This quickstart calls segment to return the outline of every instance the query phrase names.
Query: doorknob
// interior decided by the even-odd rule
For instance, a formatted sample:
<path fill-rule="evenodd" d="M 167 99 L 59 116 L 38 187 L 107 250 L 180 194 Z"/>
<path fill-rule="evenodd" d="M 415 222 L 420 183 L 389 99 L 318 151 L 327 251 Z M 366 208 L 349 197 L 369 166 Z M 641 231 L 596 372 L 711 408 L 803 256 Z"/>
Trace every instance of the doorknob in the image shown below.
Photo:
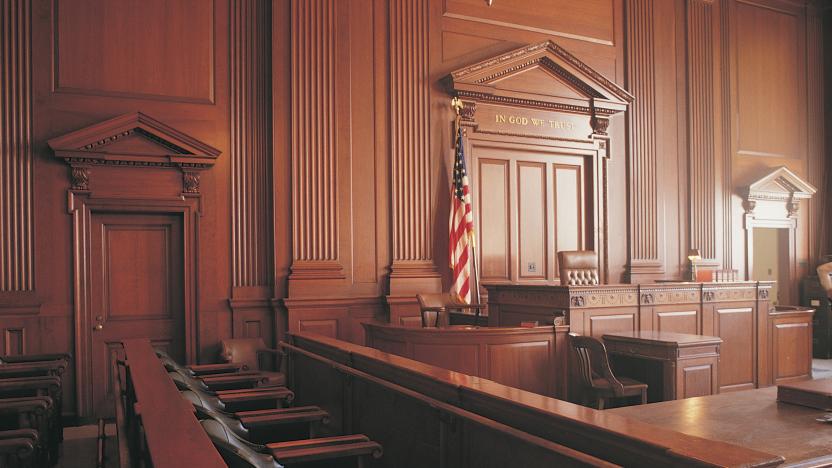
<path fill-rule="evenodd" d="M 94 331 L 99 331 L 103 329 L 104 328 L 103 325 L 99 323 L 100 324 L 96 324 L 93 328 Z"/>

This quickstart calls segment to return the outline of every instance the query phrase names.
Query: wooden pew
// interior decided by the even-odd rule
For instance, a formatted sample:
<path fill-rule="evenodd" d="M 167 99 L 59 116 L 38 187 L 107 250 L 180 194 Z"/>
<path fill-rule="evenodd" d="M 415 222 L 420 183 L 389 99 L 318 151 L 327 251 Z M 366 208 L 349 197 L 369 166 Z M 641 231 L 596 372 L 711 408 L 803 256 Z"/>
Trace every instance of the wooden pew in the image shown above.
<path fill-rule="evenodd" d="M 367 434 L 384 445 L 387 459 L 396 456 L 396 441 L 387 440 L 372 427 L 364 427 L 363 415 L 389 411 L 395 414 L 404 412 L 398 404 L 388 408 L 383 405 L 392 397 L 380 391 L 359 398 L 351 396 L 361 388 L 354 379 L 352 385 L 346 385 L 344 378 L 328 369 L 335 367 L 344 375 L 347 368 L 382 382 L 392 382 L 423 397 L 472 413 L 525 433 L 616 464 L 631 466 L 777 466 L 784 461 L 780 456 L 661 429 L 629 419 L 506 386 L 484 379 L 457 373 L 364 347 L 312 334 L 297 333 L 289 336 L 289 344 L 284 345 L 289 355 L 289 384 L 296 392 L 299 404 L 304 404 L 304 398 L 313 398 L 330 413 L 333 428 L 344 425 Z M 420 454 L 428 454 L 439 447 L 437 438 L 424 437 L 419 443 L 425 444 Z M 408 414 L 404 421 L 387 422 L 393 426 L 420 421 Z M 408 429 L 412 436 L 419 437 L 421 425 Z M 370 418 L 369 423 L 383 424 Z"/>
<path fill-rule="evenodd" d="M 299 402 L 316 401 L 327 410 L 336 412 L 329 427 L 337 433 L 346 429 L 366 434 L 384 446 L 384 456 L 373 466 L 396 467 L 413 466 L 460 467 L 509 467 L 594 466 L 609 467 L 617 465 L 524 432 L 355 369 L 327 358 L 288 344 L 283 344 L 289 355 L 289 374 Z"/>

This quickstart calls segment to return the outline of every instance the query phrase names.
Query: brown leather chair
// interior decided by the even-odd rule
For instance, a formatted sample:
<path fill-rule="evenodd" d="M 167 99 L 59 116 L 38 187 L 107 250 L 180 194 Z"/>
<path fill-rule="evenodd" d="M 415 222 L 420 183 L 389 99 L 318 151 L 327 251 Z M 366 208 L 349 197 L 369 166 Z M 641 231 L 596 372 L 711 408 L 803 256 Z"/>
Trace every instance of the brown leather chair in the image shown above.
<path fill-rule="evenodd" d="M 420 307 L 422 323 L 422 327 L 430 327 L 446 326 L 450 324 L 450 312 L 468 310 L 473 311 L 475 316 L 475 323 L 478 321 L 481 310 L 487 307 L 483 304 L 467 304 L 461 301 L 454 295 L 450 293 L 434 293 L 430 294 L 418 294 L 417 297 Z"/>
<path fill-rule="evenodd" d="M 832 297 L 832 262 L 828 262 L 830 263 L 825 263 L 817 267 L 817 272 L 820 284 L 827 292 L 828 296 Z"/>
<path fill-rule="evenodd" d="M 238 364 L 242 364 L 244 369 L 258 372 L 266 379 L 264 384 L 270 386 L 282 386 L 286 384 L 285 374 L 281 371 L 283 359 L 283 353 L 277 349 L 268 348 L 262 338 L 236 338 L 221 340 L 221 358 L 224 362 Z M 263 364 L 263 357 L 264 353 L 273 356 L 275 362 L 271 366 Z"/>
<path fill-rule="evenodd" d="M 598 409 L 604 409 L 609 399 L 627 397 L 640 396 L 640 404 L 645 404 L 647 400 L 647 385 L 638 381 L 624 377 L 618 378 L 613 374 L 609 362 L 606 349 L 602 341 L 597 338 L 570 333 L 569 341 L 573 356 L 572 379 L 579 384 L 581 396 L 584 404 L 588 404 L 589 396 L 596 401 Z"/>
<path fill-rule="evenodd" d="M 559 251 L 558 256 L 559 272 L 561 285 L 571 286 L 578 285 L 595 285 L 599 284 L 598 264 L 597 254 L 593 251 Z"/>

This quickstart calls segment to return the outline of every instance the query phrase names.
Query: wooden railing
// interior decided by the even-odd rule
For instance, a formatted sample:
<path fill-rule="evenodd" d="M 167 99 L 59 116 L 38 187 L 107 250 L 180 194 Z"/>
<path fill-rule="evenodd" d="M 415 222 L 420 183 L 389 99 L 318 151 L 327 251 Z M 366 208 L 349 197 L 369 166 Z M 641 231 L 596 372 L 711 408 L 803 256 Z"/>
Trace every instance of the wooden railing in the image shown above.
<path fill-rule="evenodd" d="M 289 355 L 289 381 L 301 404 L 306 397 L 330 412 L 333 429 L 345 428 L 365 434 L 385 445 L 385 459 L 394 459 L 399 451 L 426 458 L 419 466 L 467 466 L 462 464 L 443 464 L 446 459 L 440 456 L 454 440 L 453 432 L 444 432 L 441 438 L 431 431 L 430 423 L 422 423 L 425 414 L 402 402 L 401 391 L 382 390 L 390 387 L 380 382 L 392 383 L 423 398 L 444 404 L 435 410 L 438 415 L 453 414 L 447 408 L 454 407 L 540 440 L 545 440 L 598 459 L 626 466 L 776 466 L 784 462 L 782 457 L 738 446 L 661 429 L 633 420 L 502 385 L 488 380 L 446 370 L 368 348 L 312 334 L 299 333 L 289 336 L 290 345 L 284 345 Z M 490 449 L 501 440 L 485 438 L 462 445 L 464 453 Z M 411 425 L 402 439 L 419 448 L 411 454 L 396 436 L 397 427 Z M 514 462 L 502 466 L 527 466 Z"/>
<path fill-rule="evenodd" d="M 289 344 L 283 344 L 292 357 L 292 381 L 302 394 L 296 393 L 299 400 L 326 401 L 325 405 L 338 411 L 328 426 L 331 431 L 371 431 L 372 437 L 385 447 L 384 456 L 373 465 L 387 467 L 410 466 L 469 468 L 522 466 L 528 468 L 588 466 L 597 467 L 611 467 L 620 466 L 516 429 L 360 371 Z"/>
<path fill-rule="evenodd" d="M 114 369 L 114 388 L 116 392 L 116 409 L 119 446 L 120 466 L 126 468 L 133 466 L 152 466 L 156 468 L 199 467 L 227 467 L 195 416 L 192 405 L 183 398 L 146 339 L 124 340 L 125 360 L 123 374 L 117 364 Z"/>

